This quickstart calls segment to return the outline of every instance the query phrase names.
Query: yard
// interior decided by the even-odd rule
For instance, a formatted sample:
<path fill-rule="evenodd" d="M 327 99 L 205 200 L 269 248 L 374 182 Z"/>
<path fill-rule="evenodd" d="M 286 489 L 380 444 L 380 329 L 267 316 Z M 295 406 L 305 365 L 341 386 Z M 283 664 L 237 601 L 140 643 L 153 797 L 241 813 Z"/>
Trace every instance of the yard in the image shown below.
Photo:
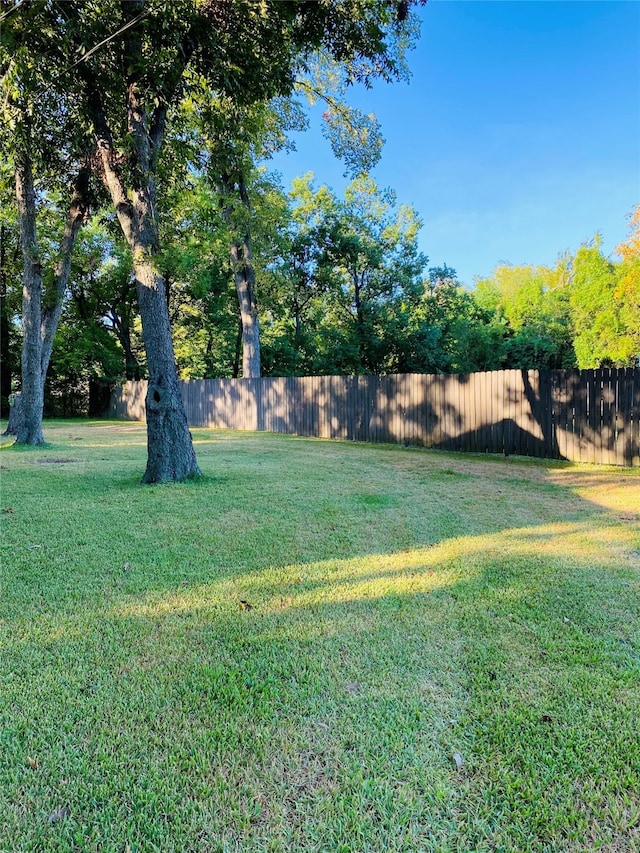
<path fill-rule="evenodd" d="M 128 422 L 45 422 L 46 447 L 1 452 L 2 567 L 0 571 L 0 852 L 23 851 L 211 851 L 323 853 L 382 851 L 638 851 L 640 841 L 640 471 L 293 438 L 266 434 L 193 430 L 203 480 L 183 485 L 140 486 L 147 446 L 144 426 Z"/>

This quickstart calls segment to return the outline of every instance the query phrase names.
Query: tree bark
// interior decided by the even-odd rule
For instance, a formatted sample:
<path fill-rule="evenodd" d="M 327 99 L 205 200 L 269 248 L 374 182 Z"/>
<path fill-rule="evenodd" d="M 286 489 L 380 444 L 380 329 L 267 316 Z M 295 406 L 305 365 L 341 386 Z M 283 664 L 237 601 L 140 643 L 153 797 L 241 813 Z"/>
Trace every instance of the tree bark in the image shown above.
<path fill-rule="evenodd" d="M 22 416 L 21 395 L 20 393 L 16 393 L 9 396 L 9 403 L 10 407 L 8 423 L 5 431 L 1 434 L 4 436 L 17 435 Z"/>
<path fill-rule="evenodd" d="M 16 444 L 37 445 L 44 444 L 42 425 L 44 398 L 44 384 L 41 372 L 42 342 L 41 334 L 42 322 L 42 301 L 43 287 L 41 259 L 36 230 L 36 204 L 32 165 L 28 156 L 24 155 L 17 160 L 15 173 L 16 195 L 19 216 L 21 244 L 24 261 L 22 319 L 23 335 L 22 358 L 21 415 L 16 426 Z"/>
<path fill-rule="evenodd" d="M 9 404 L 9 397 L 12 387 L 12 371 L 10 347 L 10 328 L 7 304 L 6 244 L 7 240 L 7 231 L 5 225 L 0 225 L 0 416 L 10 415 Z"/>
<path fill-rule="evenodd" d="M 126 189 L 116 163 L 111 134 L 102 105 L 95 90 L 91 96 L 92 116 L 104 181 L 110 193 L 122 231 L 132 252 L 134 272 L 149 376 L 146 403 L 147 435 L 147 465 L 142 481 L 148 484 L 183 480 L 200 475 L 179 386 L 172 341 L 165 281 L 158 271 L 155 259 L 158 252 L 159 239 L 156 206 L 155 172 L 164 130 L 166 106 L 158 105 L 150 118 L 133 78 L 127 88 L 128 110 L 128 128 L 133 144 L 131 173 L 135 176 L 135 184 Z"/>
<path fill-rule="evenodd" d="M 164 282 L 151 260 L 134 260 L 134 267 L 149 377 L 146 404 L 148 460 L 142 483 L 157 483 L 171 481 L 181 481 L 200 474 L 179 386 L 170 328 Z"/>
<path fill-rule="evenodd" d="M 16 444 L 39 445 L 44 443 L 42 425 L 44 402 L 44 387 L 56 331 L 62 311 L 71 265 L 71 260 L 78 234 L 88 212 L 87 201 L 89 170 L 86 165 L 80 168 L 74 184 L 74 190 L 56 264 L 54 290 L 49 296 L 49 306 L 43 307 L 44 292 L 41 257 L 36 228 L 36 200 L 32 164 L 28 155 L 24 153 L 17 157 L 15 175 L 17 204 L 19 216 L 21 244 L 24 262 L 23 277 L 23 336 L 22 359 L 21 414 L 16 426 Z"/>
<path fill-rule="evenodd" d="M 259 378 L 261 373 L 259 322 L 255 289 L 255 273 L 249 239 L 247 234 L 241 244 L 235 241 L 231 247 L 231 260 L 234 272 L 234 278 L 238 299 L 242 329 L 243 352 L 242 365 L 242 378 Z"/>
<path fill-rule="evenodd" d="M 238 328 L 235 345 L 234 356 L 233 371 L 232 375 L 234 379 L 239 377 L 240 373 L 240 361 L 242 348 L 243 334 L 243 329 L 242 318 L 238 317 Z"/>
<path fill-rule="evenodd" d="M 250 234 L 247 227 L 241 239 L 232 240 L 230 253 L 235 285 L 238 299 L 242 332 L 243 353 L 242 378 L 259 378 L 261 374 L 260 341 L 259 321 L 255 281 L 255 268 L 253 259 Z M 251 208 L 248 192 L 244 180 L 241 176 L 237 183 L 241 201 L 247 212 Z M 229 179 L 226 175 L 223 180 L 227 193 L 232 188 Z M 232 211 L 227 207 L 226 220 L 231 223 Z"/>

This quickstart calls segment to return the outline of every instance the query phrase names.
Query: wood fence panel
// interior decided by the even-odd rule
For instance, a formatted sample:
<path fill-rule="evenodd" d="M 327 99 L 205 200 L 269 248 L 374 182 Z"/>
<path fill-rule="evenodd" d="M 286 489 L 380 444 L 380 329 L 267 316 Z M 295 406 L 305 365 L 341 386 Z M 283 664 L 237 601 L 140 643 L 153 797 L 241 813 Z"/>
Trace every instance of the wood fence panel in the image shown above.
<path fill-rule="evenodd" d="M 504 452 L 504 424 L 502 420 L 503 408 L 503 393 L 504 377 L 502 372 L 491 372 L 491 396 L 490 400 L 491 406 L 490 414 L 491 428 L 491 439 L 490 452 L 499 454 Z"/>
<path fill-rule="evenodd" d="M 452 444 L 452 436 L 451 413 L 452 404 L 451 397 L 451 384 L 449 375 L 440 375 L 440 386 L 442 405 L 441 411 L 443 439 L 440 446 L 444 449 L 453 449 Z"/>
<path fill-rule="evenodd" d="M 482 399 L 479 394 L 479 388 L 483 374 L 479 373 L 472 373 L 470 376 L 470 392 L 472 404 L 474 411 L 474 428 L 473 445 L 476 452 L 481 452 L 482 440 L 481 434 L 483 425 L 482 404 Z"/>
<path fill-rule="evenodd" d="M 416 377 L 417 379 L 418 391 L 420 403 L 419 414 L 420 445 L 424 447 L 431 447 L 433 443 L 434 420 L 433 397 L 433 376 L 429 375 L 420 375 Z"/>
<path fill-rule="evenodd" d="M 491 422 L 490 417 L 490 374 L 486 372 L 474 374 L 475 395 L 476 399 L 477 415 L 479 426 L 478 431 L 477 446 L 478 452 L 488 452 L 490 444 L 490 426 Z"/>
<path fill-rule="evenodd" d="M 627 427 L 627 412 L 629 408 L 628 389 L 625 372 L 624 370 L 618 370 L 616 377 L 616 439 L 615 443 L 616 465 L 621 466 L 625 466 L 625 442 Z"/>
<path fill-rule="evenodd" d="M 486 372 L 472 374 L 477 426 L 476 433 L 476 447 L 479 452 L 486 452 L 487 443 L 486 438 L 486 433 L 488 418 L 486 411 Z"/>
<path fill-rule="evenodd" d="M 405 390 L 404 433 L 404 443 L 408 446 L 413 446 L 417 444 L 416 427 L 417 398 L 416 394 L 415 376 L 412 374 L 405 374 Z"/>
<path fill-rule="evenodd" d="M 611 375 L 610 369 L 603 369 L 596 372 L 600 374 L 601 384 L 601 421 L 600 432 L 602 439 L 602 443 L 601 460 L 603 464 L 615 464 L 615 457 L 612 452 L 614 448 L 615 422 L 615 392 L 612 388 Z"/>
<path fill-rule="evenodd" d="M 538 429 L 536 417 L 537 407 L 537 380 L 531 376 L 529 371 L 521 370 L 519 374 L 518 391 L 520 395 L 518 420 L 517 420 L 519 439 L 519 454 L 526 456 L 537 456 L 536 445 L 538 437 Z"/>
<path fill-rule="evenodd" d="M 536 371 L 514 370 L 454 375 L 399 374 L 394 376 L 322 377 L 273 377 L 249 380 L 190 380 L 181 384 L 181 392 L 190 426 L 276 432 L 348 440 L 401 443 L 455 450 L 514 454 L 625 466 L 640 466 L 640 368 L 581 371 Z M 144 421 L 147 382 L 128 382 L 113 392 L 108 411 L 111 416 Z"/>
<path fill-rule="evenodd" d="M 595 454 L 599 460 L 603 459 L 606 448 L 606 444 L 603 440 L 602 429 L 603 431 L 603 375 L 601 370 L 594 370 L 594 415 L 595 437 Z"/>
<path fill-rule="evenodd" d="M 474 374 L 470 372 L 467 376 L 467 381 L 465 385 L 465 406 L 469 415 L 469 421 L 467 431 L 469 443 L 468 447 L 470 452 L 476 452 L 478 443 L 477 440 L 478 422 L 475 401 L 475 387 Z"/>
<path fill-rule="evenodd" d="M 539 420 L 543 446 L 541 454 L 543 458 L 557 458 L 557 451 L 555 447 L 553 428 L 552 409 L 550 375 L 550 371 L 546 370 L 538 372 L 538 376 L 540 403 L 540 418 Z"/>
<path fill-rule="evenodd" d="M 622 440 L 624 445 L 624 465 L 629 466 L 637 464 L 636 458 L 640 449 L 640 437 L 637 432 L 640 425 L 640 414 L 639 410 L 640 396 L 640 373 L 628 367 L 624 372 L 625 393 L 626 399 L 624 433 Z"/>
<path fill-rule="evenodd" d="M 438 447 L 442 439 L 442 409 L 441 400 L 440 375 L 431 375 L 429 381 L 430 386 L 427 391 L 428 399 L 432 400 L 430 439 L 429 447 Z"/>
<path fill-rule="evenodd" d="M 488 453 L 493 453 L 492 404 L 493 384 L 491 372 L 486 371 L 482 375 L 482 379 L 481 383 L 483 396 L 482 409 L 482 440 L 481 451 Z"/>
<path fill-rule="evenodd" d="M 455 418 L 456 434 L 456 449 L 463 452 L 468 451 L 470 447 L 470 427 L 471 419 L 468 404 L 467 388 L 468 382 L 468 374 L 460 374 L 455 377 L 455 388 L 457 399 L 454 404 L 456 412 Z"/>
<path fill-rule="evenodd" d="M 586 455 L 584 460 L 591 463 L 596 462 L 597 420 L 595 406 L 595 371 L 591 369 L 582 372 L 582 379 L 585 384 L 585 401 L 586 405 L 585 422 L 583 428 L 583 432 L 586 448 Z"/>
<path fill-rule="evenodd" d="M 360 411 L 357 426 L 356 441 L 366 441 L 370 440 L 368 437 L 370 433 L 370 426 L 372 414 L 372 401 L 370 377 L 364 376 L 358 376 L 358 391 L 360 402 Z"/>
<path fill-rule="evenodd" d="M 505 389 L 505 402 L 509 409 L 509 417 L 507 421 L 507 425 L 509 432 L 509 444 L 511 448 L 510 452 L 516 457 L 520 452 L 520 448 L 521 438 L 519 424 L 520 423 L 521 411 L 520 399 L 517 390 L 522 378 L 519 370 L 510 370 L 507 379 L 507 385 Z"/>
<path fill-rule="evenodd" d="M 426 395 L 426 383 L 422 380 L 425 378 L 416 374 L 412 374 L 414 401 L 414 444 L 420 446 L 426 446 L 428 434 L 428 399 Z"/>
<path fill-rule="evenodd" d="M 611 374 L 610 369 L 603 370 L 602 389 L 602 425 L 603 447 L 603 456 L 608 464 L 612 464 L 612 452 L 614 443 L 615 427 L 615 411 L 614 406 L 615 390 L 612 386 Z"/>
<path fill-rule="evenodd" d="M 578 446 L 578 457 L 576 461 L 584 462 L 588 461 L 589 449 L 588 422 L 588 393 L 586 383 L 586 378 L 581 371 L 576 384 L 575 407 L 576 435 Z"/>
<path fill-rule="evenodd" d="M 398 393 L 397 397 L 399 405 L 400 431 L 399 439 L 402 444 L 406 445 L 410 443 L 410 429 L 408 420 L 410 407 L 410 383 L 408 374 L 403 374 L 397 377 L 398 383 Z"/>
<path fill-rule="evenodd" d="M 483 429 L 484 437 L 484 452 L 490 453 L 494 453 L 493 405 L 494 381 L 492 376 L 492 372 L 485 372 L 483 381 L 485 397 L 484 402 L 484 425 Z"/>
<path fill-rule="evenodd" d="M 465 452 L 473 452 L 475 449 L 475 434 L 476 430 L 475 409 L 472 393 L 472 374 L 466 373 L 463 378 L 461 387 L 463 406 L 463 432 L 461 449 Z"/>
<path fill-rule="evenodd" d="M 631 424 L 631 434 L 629 460 L 629 464 L 636 466 L 640 466 L 640 370 L 634 370 L 631 382 L 632 389 L 631 394 L 631 411 L 629 417 Z"/>
<path fill-rule="evenodd" d="M 581 427 L 580 406 L 581 402 L 580 391 L 580 371 L 576 370 L 571 370 L 567 378 L 568 385 L 567 392 L 571 410 L 570 414 L 572 426 L 572 452 L 571 461 L 581 462 Z"/>
<path fill-rule="evenodd" d="M 555 439 L 560 459 L 567 459 L 568 446 L 567 435 L 567 411 L 566 384 L 564 374 L 559 371 L 554 371 L 552 377 L 553 384 L 552 393 L 554 412 L 555 434 Z"/>
<path fill-rule="evenodd" d="M 515 431 L 515 426 L 517 414 L 516 409 L 515 392 L 514 388 L 517 371 L 511 369 L 503 372 L 503 407 L 506 417 L 503 418 L 504 428 L 504 453 L 510 455 L 517 453 Z"/>
<path fill-rule="evenodd" d="M 460 448 L 460 436 L 459 432 L 460 416 L 460 401 L 459 396 L 460 386 L 457 375 L 451 374 L 446 375 L 447 399 L 447 413 L 448 423 L 447 422 L 449 448 L 457 452 Z"/>
<path fill-rule="evenodd" d="M 468 391 L 469 378 L 469 374 L 459 374 L 457 377 L 457 389 L 458 401 L 456 430 L 458 435 L 458 450 L 465 452 L 469 452 L 472 446 L 471 441 L 472 422 L 473 422 Z"/>

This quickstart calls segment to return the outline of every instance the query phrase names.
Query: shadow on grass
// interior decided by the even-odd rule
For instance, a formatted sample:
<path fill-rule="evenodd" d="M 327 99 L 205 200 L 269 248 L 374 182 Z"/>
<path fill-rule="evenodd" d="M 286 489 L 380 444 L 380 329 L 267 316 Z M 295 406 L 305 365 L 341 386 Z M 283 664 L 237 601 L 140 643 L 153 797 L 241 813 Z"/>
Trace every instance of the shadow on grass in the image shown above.
<path fill-rule="evenodd" d="M 45 527 L 49 535 L 34 552 L 12 532 L 12 576 L 3 581 L 3 606 L 11 611 L 0 624 L 3 688 L 0 695 L 2 811 L 14 849 L 125 849 L 287 851 L 545 850 L 588 849 L 632 850 L 638 839 L 640 768 L 636 723 L 640 707 L 640 607 L 636 528 L 575 495 L 582 482 L 574 470 L 568 491 L 534 466 L 418 454 L 407 472 L 403 452 L 376 460 L 361 483 L 356 476 L 364 453 L 349 446 L 329 445 L 332 458 L 313 486 L 320 494 L 296 498 L 311 444 L 292 442 L 258 473 L 245 441 L 235 442 L 218 496 L 215 484 L 146 489 L 119 473 L 93 472 L 84 489 L 81 470 L 37 470 L 43 489 L 28 521 L 21 517 L 20 502 L 34 481 L 16 482 L 15 512 L 6 516 L 34 538 Z M 469 467 L 487 481 L 469 506 Z M 327 505 L 351 519 L 334 531 Z M 417 513 L 396 499 L 399 493 L 421 502 Z M 480 516 L 480 532 L 466 533 L 473 512 Z M 49 823 L 48 815 L 68 807 L 69 817 Z M 518 523 L 537 501 L 531 524 Z M 373 500 L 387 489 L 393 501 Z"/>

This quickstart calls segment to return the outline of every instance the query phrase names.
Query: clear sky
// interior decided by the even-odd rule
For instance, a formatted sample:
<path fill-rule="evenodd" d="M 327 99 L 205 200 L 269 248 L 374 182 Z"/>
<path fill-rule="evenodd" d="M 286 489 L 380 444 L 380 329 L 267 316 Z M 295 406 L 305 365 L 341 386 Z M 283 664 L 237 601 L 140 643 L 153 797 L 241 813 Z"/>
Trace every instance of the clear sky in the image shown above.
<path fill-rule="evenodd" d="M 640 200 L 640 2 L 562 2 L 430 0 L 420 12 L 423 34 L 409 60 L 413 76 L 410 83 L 376 84 L 371 91 L 354 90 L 350 103 L 378 116 L 386 141 L 381 161 L 372 174 L 380 185 L 396 190 L 399 202 L 414 205 L 424 223 L 419 245 L 434 266 L 445 263 L 457 269 L 461 281 L 472 286 L 474 276 L 486 276 L 498 262 L 553 264 L 561 250 L 574 250 L 599 231 L 607 254 L 627 235 L 626 215 Z M 313 170 L 317 184 L 328 183 L 341 193 L 345 183 L 342 164 L 336 161 L 320 132 L 322 105 L 314 109 L 310 131 L 296 136 L 296 152 L 278 155 L 272 162 L 288 187 L 293 177 Z"/>

